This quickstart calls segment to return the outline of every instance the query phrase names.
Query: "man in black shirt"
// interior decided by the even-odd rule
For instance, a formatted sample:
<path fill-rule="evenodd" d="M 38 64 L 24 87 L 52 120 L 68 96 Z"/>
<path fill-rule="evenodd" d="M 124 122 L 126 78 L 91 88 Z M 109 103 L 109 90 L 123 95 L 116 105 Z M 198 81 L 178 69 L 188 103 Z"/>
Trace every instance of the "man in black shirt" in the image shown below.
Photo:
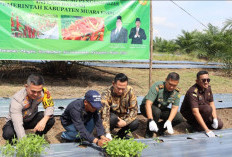
<path fill-rule="evenodd" d="M 92 143 L 94 143 L 101 147 L 102 147 L 105 142 L 109 141 L 109 139 L 104 136 L 105 131 L 104 130 L 99 112 L 99 110 L 102 106 L 101 102 L 101 98 L 100 94 L 96 91 L 93 90 L 89 90 L 85 95 L 85 99 L 78 99 L 70 103 L 63 113 L 60 118 L 62 124 L 66 131 L 61 133 L 61 138 L 70 141 L 74 141 L 78 139 L 82 138 Z M 92 133 L 92 132 L 95 126 L 96 127 L 98 138 L 95 138 Z"/>
<path fill-rule="evenodd" d="M 136 27 L 132 28 L 129 35 L 129 38 L 132 39 L 131 45 L 132 44 L 142 44 L 144 39 L 145 41 L 146 39 L 146 35 L 144 29 L 143 29 L 139 26 L 141 25 L 140 18 L 136 18 L 135 25 L 136 23 Z"/>

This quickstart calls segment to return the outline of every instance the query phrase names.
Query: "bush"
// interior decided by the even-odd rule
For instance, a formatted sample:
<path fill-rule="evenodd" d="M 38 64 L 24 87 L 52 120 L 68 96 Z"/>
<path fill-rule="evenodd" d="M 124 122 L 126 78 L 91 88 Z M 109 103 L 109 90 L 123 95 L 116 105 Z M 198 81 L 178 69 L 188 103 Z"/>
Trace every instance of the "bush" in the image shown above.
<path fill-rule="evenodd" d="M 49 145 L 47 141 L 45 140 L 43 136 L 42 137 L 38 135 L 32 134 L 28 134 L 28 135 L 19 140 L 18 140 L 14 138 L 12 141 L 13 144 L 11 145 L 8 140 L 6 144 L 6 145 L 2 147 L 1 148 L 1 152 L 3 156 L 8 156 L 6 157 L 14 156 L 15 153 L 16 155 L 16 157 L 38 157 L 44 152 L 46 147 L 49 147 Z"/>
<path fill-rule="evenodd" d="M 117 138 L 114 138 L 114 139 L 108 142 L 103 148 L 106 148 L 106 153 L 111 157 L 134 157 L 141 156 L 141 154 L 142 150 L 146 148 L 148 146 L 143 143 L 135 141 L 133 138 L 129 139 L 129 140 Z"/>
<path fill-rule="evenodd" d="M 224 54 L 224 58 L 223 56 L 222 58 L 224 65 L 224 70 L 226 75 L 231 77 L 232 75 L 232 54 L 231 53 L 229 54 Z"/>

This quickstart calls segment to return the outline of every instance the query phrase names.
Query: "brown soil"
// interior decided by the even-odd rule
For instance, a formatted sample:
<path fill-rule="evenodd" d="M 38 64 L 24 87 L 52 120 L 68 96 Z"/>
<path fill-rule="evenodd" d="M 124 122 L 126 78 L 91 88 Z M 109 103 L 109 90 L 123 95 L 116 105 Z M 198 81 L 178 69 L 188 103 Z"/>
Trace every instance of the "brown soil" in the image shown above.
<path fill-rule="evenodd" d="M 148 70 L 142 69 L 118 68 L 97 68 L 80 67 L 82 68 L 75 67 L 75 70 L 71 71 L 75 74 L 70 77 L 65 77 L 57 75 L 44 75 L 46 86 L 50 91 L 52 93 L 52 97 L 56 99 L 75 98 L 82 97 L 87 90 L 92 89 L 97 90 L 101 92 L 106 88 L 111 85 L 113 79 L 116 73 L 122 72 L 126 74 L 129 78 L 129 83 L 135 90 L 136 95 L 143 95 L 147 94 L 148 88 Z M 0 88 L 5 90 L 0 90 L 0 97 L 9 97 L 22 88 L 28 75 L 30 74 L 26 73 L 21 76 L 14 76 L 18 74 L 15 72 L 11 73 L 7 73 L 8 78 L 0 80 Z M 211 85 L 213 89 L 214 93 L 230 93 L 232 89 L 231 85 L 232 81 L 229 77 L 220 76 L 221 72 L 210 70 L 212 80 L 220 80 L 224 83 L 218 83 L 221 81 L 212 81 Z M 183 95 L 189 87 L 195 82 L 195 74 L 200 70 L 196 69 L 183 69 L 177 71 L 182 77 L 179 86 L 182 90 Z M 57 115 L 55 124 L 53 127 L 46 136 L 45 136 L 49 143 L 61 143 L 60 137 L 61 133 L 64 129 L 61 124 L 58 116 Z M 224 129 L 228 128 L 232 128 L 232 109 L 218 109 L 217 111 L 218 115 L 222 120 L 224 124 Z M 153 82 L 160 80 L 164 80 L 167 74 L 176 70 L 170 69 L 154 69 L 152 75 Z M 135 138 L 143 138 L 145 133 L 146 125 L 146 119 L 142 115 L 138 115 L 140 122 L 138 130 L 133 133 Z M 177 134 L 182 134 L 191 129 L 187 123 L 183 123 L 173 128 L 176 135 Z M 2 128 L 5 123 L 5 118 L 0 118 L 0 146 L 6 142 L 2 137 Z"/>

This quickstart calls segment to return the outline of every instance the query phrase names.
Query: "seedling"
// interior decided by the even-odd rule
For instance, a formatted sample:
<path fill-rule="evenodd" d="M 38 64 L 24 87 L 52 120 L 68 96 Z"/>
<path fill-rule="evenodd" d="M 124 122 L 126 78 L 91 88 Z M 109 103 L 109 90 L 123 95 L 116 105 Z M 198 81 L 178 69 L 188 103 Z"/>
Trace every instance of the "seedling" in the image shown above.
<path fill-rule="evenodd" d="M 1 147 L 1 154 L 4 156 L 9 157 L 14 156 L 15 152 L 15 149 L 9 142 L 8 140 L 4 147 Z"/>
<path fill-rule="evenodd" d="M 83 144 L 83 140 L 80 135 L 80 132 L 79 131 L 77 135 L 76 136 L 76 137 L 79 141 L 79 145 L 82 145 Z"/>
<path fill-rule="evenodd" d="M 105 148 L 107 155 L 109 155 L 111 157 L 137 157 L 141 156 L 141 154 L 142 150 L 146 148 L 148 146 L 143 143 L 135 141 L 133 138 L 130 138 L 129 140 L 117 138 L 113 138 L 112 140 L 107 143 L 107 144 L 102 147 Z"/>
<path fill-rule="evenodd" d="M 158 143 L 162 143 L 164 141 L 161 139 L 158 138 L 160 137 L 157 137 L 153 139 Z"/>
<path fill-rule="evenodd" d="M 49 145 L 47 141 L 45 140 L 43 136 L 42 137 L 38 135 L 32 134 L 28 134 L 28 135 L 19 140 L 18 141 L 15 137 L 12 141 L 12 146 L 8 141 L 5 146 L 1 147 L 1 152 L 3 156 L 9 157 L 14 156 L 15 153 L 16 155 L 16 157 L 38 157 L 44 152 L 46 147 L 49 147 Z"/>

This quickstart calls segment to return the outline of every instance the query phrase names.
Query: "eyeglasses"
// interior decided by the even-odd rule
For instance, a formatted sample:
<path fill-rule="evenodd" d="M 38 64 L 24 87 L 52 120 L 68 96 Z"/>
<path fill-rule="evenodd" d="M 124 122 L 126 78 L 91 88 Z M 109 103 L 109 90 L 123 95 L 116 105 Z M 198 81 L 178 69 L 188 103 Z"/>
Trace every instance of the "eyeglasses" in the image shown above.
<path fill-rule="evenodd" d="M 208 84 L 210 81 L 209 77 L 208 79 L 201 79 L 201 80 L 204 84 L 207 80 Z"/>

